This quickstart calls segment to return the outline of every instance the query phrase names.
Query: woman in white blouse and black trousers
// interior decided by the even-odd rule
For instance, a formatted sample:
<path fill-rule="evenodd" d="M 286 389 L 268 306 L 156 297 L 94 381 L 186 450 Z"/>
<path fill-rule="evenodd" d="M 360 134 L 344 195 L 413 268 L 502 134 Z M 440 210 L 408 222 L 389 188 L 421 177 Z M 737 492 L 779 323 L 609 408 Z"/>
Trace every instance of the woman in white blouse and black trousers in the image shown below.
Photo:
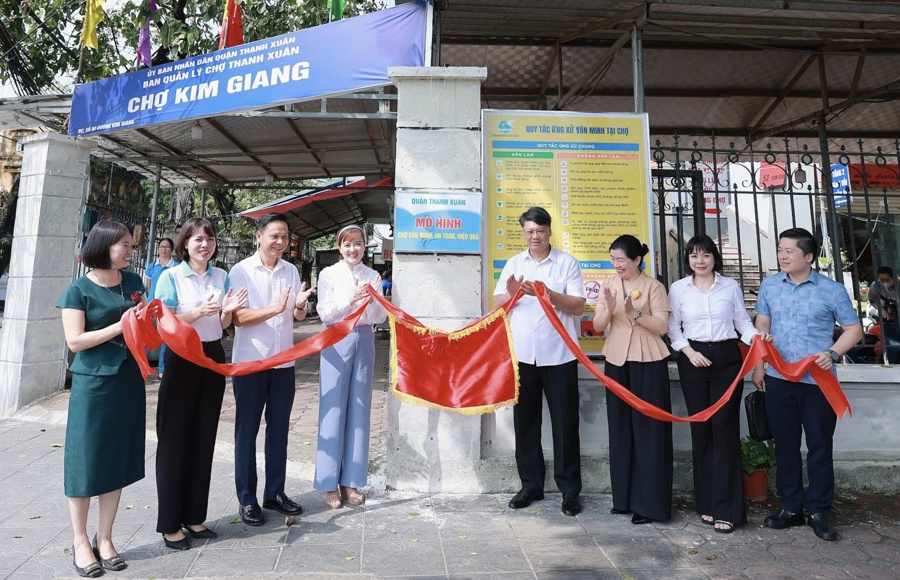
<path fill-rule="evenodd" d="M 735 281 L 721 275 L 722 258 L 713 240 L 708 235 L 696 235 L 685 245 L 684 266 L 689 275 L 673 284 L 669 292 L 670 310 L 668 332 L 673 348 L 681 353 L 677 361 L 681 384 L 688 412 L 692 414 L 702 411 L 718 401 L 737 376 L 742 363 L 738 334 L 747 345 L 758 332 L 754 327 L 746 309 L 742 290 Z M 726 405 L 707 421 L 691 424 L 695 504 L 703 523 L 714 526 L 717 533 L 731 533 L 736 526 L 746 523 L 740 448 L 740 423 L 739 414 L 742 389 L 738 388 Z"/>

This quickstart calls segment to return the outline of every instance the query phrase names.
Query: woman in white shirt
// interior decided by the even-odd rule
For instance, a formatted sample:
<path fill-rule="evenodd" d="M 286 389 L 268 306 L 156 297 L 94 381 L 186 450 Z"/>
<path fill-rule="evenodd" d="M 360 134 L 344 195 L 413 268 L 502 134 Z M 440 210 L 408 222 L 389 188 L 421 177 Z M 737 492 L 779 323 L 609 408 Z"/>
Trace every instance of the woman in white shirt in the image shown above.
<path fill-rule="evenodd" d="M 742 362 L 738 337 L 748 345 L 758 332 L 754 327 L 746 309 L 742 290 L 734 280 L 721 276 L 722 260 L 714 241 L 708 235 L 696 235 L 685 245 L 684 266 L 689 275 L 673 284 L 669 292 L 670 310 L 668 329 L 673 348 L 681 353 L 677 361 L 681 384 L 688 412 L 692 414 L 702 411 L 718 401 L 737 376 Z M 736 526 L 746 523 L 741 464 L 739 411 L 742 389 L 738 388 L 727 404 L 708 420 L 701 423 L 691 423 L 695 504 L 703 523 L 714 526 L 717 533 L 731 533 Z"/>
<path fill-rule="evenodd" d="M 190 546 L 182 528 L 196 540 L 213 539 L 218 534 L 205 527 L 214 447 L 225 386 L 225 376 L 184 359 L 170 349 L 164 354 L 167 371 L 160 382 L 156 424 L 158 442 L 156 462 L 158 501 L 157 531 L 162 534 L 166 547 L 177 550 L 187 550 Z M 225 355 L 221 341 L 223 329 L 231 323 L 234 310 L 247 304 L 247 288 L 234 292 L 229 286 L 226 272 L 209 264 L 217 255 L 216 230 L 206 218 L 191 218 L 183 226 L 173 250 L 183 262 L 161 274 L 155 290 L 156 296 L 182 320 L 193 326 L 202 342 L 204 355 L 218 363 L 225 363 Z"/>
<path fill-rule="evenodd" d="M 384 321 L 387 312 L 379 305 L 374 303 L 369 305 L 352 332 L 339 343 L 320 352 L 320 368 L 319 434 L 314 488 L 325 492 L 326 505 L 334 510 L 342 507 L 344 499 L 352 505 L 362 505 L 366 498 L 358 491 L 367 481 L 372 383 L 374 370 L 374 336 L 371 326 Z M 338 232 L 337 242 L 342 259 L 319 274 L 317 311 L 325 327 L 334 325 L 356 310 L 368 295 L 366 285 L 382 293 L 382 283 L 378 273 L 362 264 L 366 249 L 365 233 L 358 225 L 345 226 Z"/>

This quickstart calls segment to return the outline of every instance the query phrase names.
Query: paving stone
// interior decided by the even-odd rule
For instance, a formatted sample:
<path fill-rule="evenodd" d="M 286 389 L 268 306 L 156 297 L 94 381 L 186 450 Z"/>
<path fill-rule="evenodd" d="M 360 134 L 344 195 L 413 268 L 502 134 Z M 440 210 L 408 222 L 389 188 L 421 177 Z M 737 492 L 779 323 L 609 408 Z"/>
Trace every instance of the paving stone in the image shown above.
<path fill-rule="evenodd" d="M 420 577 L 425 576 L 439 575 L 443 578 L 447 571 L 444 561 L 440 540 L 433 540 L 378 542 L 364 542 L 362 550 L 362 562 L 361 571 L 365 573 L 371 573 L 377 576 L 390 575 L 400 575 Z"/>
<path fill-rule="evenodd" d="M 442 541 L 448 573 L 453 574 L 480 572 L 531 572 L 532 570 L 519 545 L 515 539 L 490 540 L 470 540 L 446 540 Z"/>
<path fill-rule="evenodd" d="M 615 568 L 607 556 L 590 537 L 582 536 L 568 536 L 552 538 L 520 538 L 519 543 L 526 557 L 535 571 L 560 570 L 568 571 L 610 569 Z"/>

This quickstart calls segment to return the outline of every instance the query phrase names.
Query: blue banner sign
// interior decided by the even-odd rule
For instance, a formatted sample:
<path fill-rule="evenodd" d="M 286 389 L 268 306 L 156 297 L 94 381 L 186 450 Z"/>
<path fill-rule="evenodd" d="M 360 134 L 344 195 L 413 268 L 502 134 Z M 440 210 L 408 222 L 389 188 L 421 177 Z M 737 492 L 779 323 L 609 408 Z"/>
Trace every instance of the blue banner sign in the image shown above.
<path fill-rule="evenodd" d="M 481 249 L 480 241 L 482 200 L 480 195 L 422 192 L 396 191 L 395 198 L 394 252 L 411 252 L 480 253 Z"/>
<path fill-rule="evenodd" d="M 83 136 L 179 120 L 185 120 L 297 101 L 389 84 L 387 69 L 392 66 L 424 66 L 425 2 L 412 3 L 198 56 L 78 86 L 73 95 L 68 135 Z"/>
<path fill-rule="evenodd" d="M 849 167 L 842 164 L 831 164 L 832 188 L 834 196 L 834 204 L 836 208 L 846 206 L 851 200 L 851 183 Z"/>

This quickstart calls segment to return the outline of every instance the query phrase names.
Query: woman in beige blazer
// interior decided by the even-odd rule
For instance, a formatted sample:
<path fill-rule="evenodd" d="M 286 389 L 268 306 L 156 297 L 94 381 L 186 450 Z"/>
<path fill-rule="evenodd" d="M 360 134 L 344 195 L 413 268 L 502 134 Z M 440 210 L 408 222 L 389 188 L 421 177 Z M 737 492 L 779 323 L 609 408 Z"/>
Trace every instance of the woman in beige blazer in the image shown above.
<path fill-rule="evenodd" d="M 609 329 L 603 350 L 606 374 L 643 400 L 669 411 L 671 407 L 667 361 L 670 352 L 660 336 L 667 331 L 669 304 L 664 286 L 642 272 L 643 259 L 650 249 L 632 235 L 622 235 L 610 245 L 610 259 L 617 275 L 603 287 L 593 322 L 594 330 L 599 332 Z M 609 455 L 614 514 L 633 513 L 632 524 L 644 524 L 653 521 L 666 521 L 671 517 L 673 460 L 671 423 L 652 419 L 633 409 L 607 390 L 607 410 L 609 430 Z"/>

